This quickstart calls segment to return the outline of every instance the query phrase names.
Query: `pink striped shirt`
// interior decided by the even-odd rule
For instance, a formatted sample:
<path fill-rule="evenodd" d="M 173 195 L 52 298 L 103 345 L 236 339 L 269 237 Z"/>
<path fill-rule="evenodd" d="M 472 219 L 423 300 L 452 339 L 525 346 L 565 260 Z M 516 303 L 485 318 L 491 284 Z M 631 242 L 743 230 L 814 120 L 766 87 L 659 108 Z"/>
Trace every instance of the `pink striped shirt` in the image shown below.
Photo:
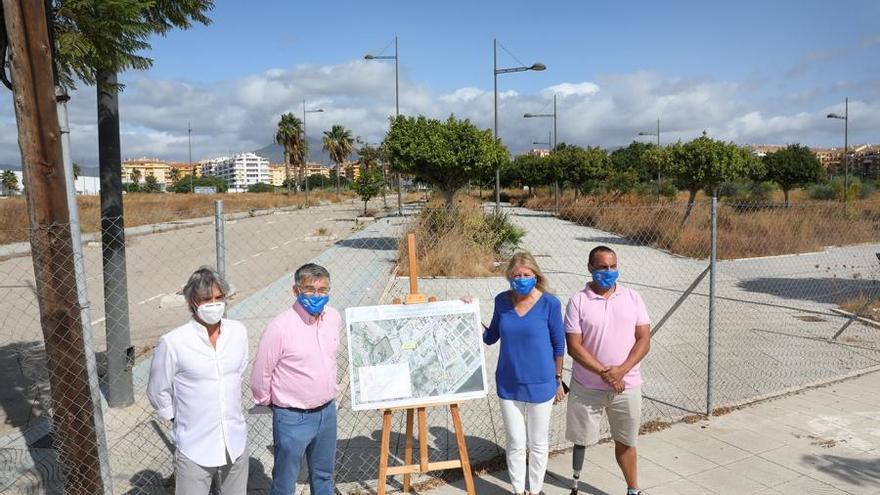
<path fill-rule="evenodd" d="M 274 318 L 267 326 L 262 335 L 257 349 L 251 375 L 251 390 L 257 404 L 308 409 L 316 408 L 335 398 L 337 393 L 337 349 L 342 322 L 339 312 L 327 305 L 318 319 L 310 315 L 296 302 L 292 307 Z"/>

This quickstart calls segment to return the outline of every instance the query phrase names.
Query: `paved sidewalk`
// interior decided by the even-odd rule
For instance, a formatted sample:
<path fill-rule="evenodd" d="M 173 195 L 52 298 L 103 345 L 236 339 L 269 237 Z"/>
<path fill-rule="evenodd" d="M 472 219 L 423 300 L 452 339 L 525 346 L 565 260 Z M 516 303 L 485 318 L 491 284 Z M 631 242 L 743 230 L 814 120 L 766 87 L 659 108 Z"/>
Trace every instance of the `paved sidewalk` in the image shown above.
<path fill-rule="evenodd" d="M 647 495 L 730 494 L 844 494 L 875 495 L 880 493 L 880 371 L 749 406 L 719 417 L 690 424 L 679 423 L 665 430 L 640 437 L 640 482 Z M 587 462 L 581 476 L 580 493 L 596 495 L 624 495 L 626 486 L 614 461 L 612 444 L 604 443 L 587 449 Z M 550 460 L 544 491 L 548 495 L 567 494 L 570 489 L 571 461 L 570 450 L 557 455 Z M 476 481 L 476 492 L 482 495 L 510 493 L 507 472 L 481 475 Z M 463 492 L 463 481 L 425 493 L 441 495 Z"/>

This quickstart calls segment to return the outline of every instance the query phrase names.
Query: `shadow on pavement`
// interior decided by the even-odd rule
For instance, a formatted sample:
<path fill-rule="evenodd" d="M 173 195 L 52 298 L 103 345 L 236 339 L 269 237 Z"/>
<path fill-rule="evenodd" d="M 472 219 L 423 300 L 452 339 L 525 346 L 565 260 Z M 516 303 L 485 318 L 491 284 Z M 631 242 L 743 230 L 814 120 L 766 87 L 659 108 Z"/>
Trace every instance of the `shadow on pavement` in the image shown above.
<path fill-rule="evenodd" d="M 825 304 L 839 304 L 846 301 L 866 297 L 876 297 L 880 292 L 880 281 L 859 279 L 823 278 L 757 278 L 738 282 L 738 287 L 750 292 L 757 292 L 790 299 L 812 301 Z"/>
<path fill-rule="evenodd" d="M 391 237 L 363 237 L 361 238 L 354 238 L 344 239 L 336 242 L 335 245 L 340 246 L 358 249 L 377 250 L 384 250 L 393 251 L 398 249 L 398 239 Z"/>
<path fill-rule="evenodd" d="M 806 464 L 815 466 L 818 471 L 829 474 L 848 483 L 876 488 L 880 479 L 880 458 L 867 458 L 861 459 L 830 455 L 804 455 L 803 460 Z"/>

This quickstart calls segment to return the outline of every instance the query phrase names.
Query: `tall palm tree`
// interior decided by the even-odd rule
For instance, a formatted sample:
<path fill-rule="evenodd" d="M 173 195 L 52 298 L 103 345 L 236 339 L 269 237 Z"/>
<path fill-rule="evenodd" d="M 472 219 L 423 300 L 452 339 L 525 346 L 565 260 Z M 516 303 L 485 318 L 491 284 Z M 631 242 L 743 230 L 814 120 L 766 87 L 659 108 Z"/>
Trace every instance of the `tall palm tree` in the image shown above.
<path fill-rule="evenodd" d="M 302 121 L 292 113 L 286 113 L 281 115 L 274 138 L 276 143 L 280 145 L 284 148 L 285 171 L 285 181 L 287 185 L 288 192 L 290 193 L 291 165 L 295 163 L 297 164 L 302 160 L 304 147 L 304 142 L 302 138 Z M 298 189 L 298 181 L 294 175 L 295 189 Z"/>
<path fill-rule="evenodd" d="M 337 201 L 340 197 L 340 183 L 341 165 L 352 153 L 354 142 L 351 131 L 342 126 L 337 124 L 332 126 L 331 130 L 323 132 L 324 136 L 322 140 L 323 149 L 329 153 L 330 157 L 336 164 L 337 185 L 336 187 Z"/>

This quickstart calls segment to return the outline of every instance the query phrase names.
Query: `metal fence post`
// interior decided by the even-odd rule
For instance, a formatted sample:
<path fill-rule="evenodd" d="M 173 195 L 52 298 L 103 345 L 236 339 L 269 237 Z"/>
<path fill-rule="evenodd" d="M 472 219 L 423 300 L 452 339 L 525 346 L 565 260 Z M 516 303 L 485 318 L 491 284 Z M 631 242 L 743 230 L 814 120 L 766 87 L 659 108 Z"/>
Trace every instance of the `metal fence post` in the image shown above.
<path fill-rule="evenodd" d="M 64 168 L 68 207 L 70 214 L 70 226 L 73 250 L 74 266 L 82 331 L 82 338 L 89 386 L 92 403 L 90 405 L 94 424 L 95 442 L 103 485 L 103 494 L 113 494 L 112 481 L 100 393 L 100 388 L 90 314 L 90 306 L 86 281 L 87 277 L 85 267 L 74 175 L 71 153 L 69 124 L 66 103 L 69 99 L 67 92 L 60 87 L 56 87 L 56 102 L 61 134 L 62 158 Z"/>
<path fill-rule="evenodd" d="M 215 235 L 216 257 L 216 267 L 219 274 L 226 280 L 225 259 L 225 247 L 224 230 L 223 207 L 223 200 L 215 200 Z"/>
<path fill-rule="evenodd" d="M 713 410 L 714 358 L 714 338 L 715 316 L 717 257 L 717 193 L 713 191 L 711 203 L 710 242 L 709 307 L 707 370 L 706 416 L 710 416 Z"/>

